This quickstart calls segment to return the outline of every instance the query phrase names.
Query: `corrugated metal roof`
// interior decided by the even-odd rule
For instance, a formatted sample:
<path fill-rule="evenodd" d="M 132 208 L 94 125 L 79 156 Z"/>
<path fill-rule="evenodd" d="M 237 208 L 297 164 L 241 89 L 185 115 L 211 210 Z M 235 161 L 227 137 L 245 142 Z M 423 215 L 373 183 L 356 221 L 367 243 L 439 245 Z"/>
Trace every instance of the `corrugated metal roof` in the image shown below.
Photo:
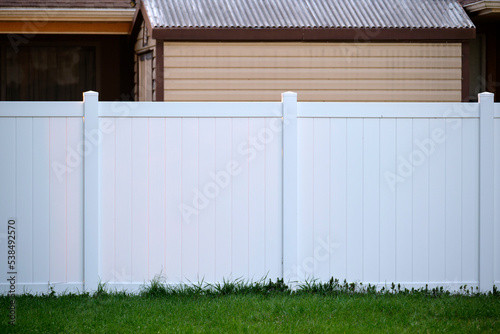
<path fill-rule="evenodd" d="M 143 0 L 149 18 L 153 27 L 176 28 L 198 27 L 203 28 L 474 28 L 473 24 L 459 3 L 455 0 Z"/>

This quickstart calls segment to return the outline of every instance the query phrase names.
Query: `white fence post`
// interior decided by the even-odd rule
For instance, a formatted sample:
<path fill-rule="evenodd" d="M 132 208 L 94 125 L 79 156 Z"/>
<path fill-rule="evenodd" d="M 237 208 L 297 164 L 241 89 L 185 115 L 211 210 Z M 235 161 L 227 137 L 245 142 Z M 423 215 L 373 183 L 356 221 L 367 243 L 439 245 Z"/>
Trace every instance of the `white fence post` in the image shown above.
<path fill-rule="evenodd" d="M 480 148 L 480 156 L 479 175 L 480 179 L 479 216 L 479 287 L 482 292 L 492 291 L 494 280 L 494 181 L 494 94 L 486 92 L 479 94 L 480 126 L 480 136 L 479 140 Z"/>
<path fill-rule="evenodd" d="M 287 283 L 293 275 L 293 270 L 297 264 L 297 207 L 298 197 L 297 186 L 298 182 L 297 177 L 298 162 L 297 143 L 297 93 L 291 92 L 282 93 L 283 113 L 283 278 Z"/>
<path fill-rule="evenodd" d="M 84 141 L 84 288 L 87 292 L 96 290 L 99 282 L 100 265 L 99 256 L 99 183 L 99 147 L 100 137 L 98 125 L 98 92 L 89 91 L 84 93 L 84 133 L 83 137 Z"/>

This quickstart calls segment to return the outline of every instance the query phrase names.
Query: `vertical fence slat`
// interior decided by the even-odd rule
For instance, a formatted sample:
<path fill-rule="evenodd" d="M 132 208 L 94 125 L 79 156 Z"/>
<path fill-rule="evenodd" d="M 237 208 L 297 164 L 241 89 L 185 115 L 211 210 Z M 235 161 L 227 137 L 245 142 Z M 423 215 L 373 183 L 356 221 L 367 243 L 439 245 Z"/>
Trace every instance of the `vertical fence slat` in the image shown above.
<path fill-rule="evenodd" d="M 184 223 L 182 212 L 182 205 L 188 205 L 192 208 L 192 203 L 181 203 L 181 187 L 182 183 L 181 179 L 182 171 L 181 159 L 182 155 L 181 146 L 181 137 L 182 131 L 180 118 L 166 119 L 166 144 L 167 158 L 174 163 L 167 163 L 166 170 L 166 186 L 167 190 L 166 197 L 166 227 L 167 229 L 165 250 L 166 262 L 165 274 L 169 282 L 178 282 L 182 279 L 181 272 L 181 253 L 182 227 Z"/>
<path fill-rule="evenodd" d="M 183 119 L 182 126 L 182 199 L 183 203 L 192 203 L 196 214 L 191 216 L 188 221 L 183 221 L 182 230 L 182 280 L 186 280 L 195 281 L 203 277 L 197 277 L 198 271 L 199 260 L 198 253 L 198 224 L 200 199 L 197 192 L 198 184 L 198 154 L 199 150 L 198 141 L 199 119 L 195 118 Z M 237 215 L 241 214 L 238 211 Z"/>
<path fill-rule="evenodd" d="M 397 282 L 411 282 L 412 274 L 412 189 L 413 169 L 409 161 L 412 147 L 412 125 L 413 119 L 398 119 L 396 122 L 397 129 L 396 130 L 396 145 L 397 169 L 400 182 L 396 185 L 396 278 Z"/>
<path fill-rule="evenodd" d="M 114 131 L 108 133 L 104 133 L 102 137 L 102 143 L 100 146 L 100 171 L 101 175 L 100 184 L 100 191 L 101 199 L 100 212 L 101 222 L 100 226 L 101 230 L 101 245 L 100 254 L 102 271 L 100 279 L 104 282 L 115 281 L 113 273 L 115 270 L 114 263 L 115 255 L 115 226 L 116 220 L 115 213 L 119 211 L 116 207 L 115 195 L 116 193 L 116 184 L 115 180 L 116 172 L 115 166 L 119 166 L 115 158 L 116 150 L 115 145 L 116 139 Z M 104 122 L 109 122 L 114 129 L 115 119 L 105 119 L 101 118 L 98 123 L 102 129 Z"/>
<path fill-rule="evenodd" d="M 149 118 L 149 161 L 148 165 L 149 183 L 149 255 L 149 268 L 150 278 L 156 275 L 164 275 L 164 242 L 165 212 L 164 208 L 165 198 L 165 164 L 166 160 L 165 153 L 165 123 L 163 118 Z"/>
<path fill-rule="evenodd" d="M 148 175 L 148 147 L 147 143 L 148 137 L 148 126 L 147 118 L 139 118 L 137 119 L 132 119 L 131 130 L 131 165 L 131 173 L 132 177 L 131 184 L 131 212 L 132 232 L 131 251 L 132 255 L 131 268 L 132 282 L 142 282 L 149 279 L 148 274 Z"/>
<path fill-rule="evenodd" d="M 348 148 L 346 156 L 347 172 L 346 210 L 347 220 L 346 246 L 347 254 L 346 276 L 348 281 L 362 281 L 363 277 L 363 212 L 362 210 L 363 204 L 363 136 L 359 135 L 363 133 L 363 119 L 357 119 L 353 118 L 347 120 L 347 131 L 346 135 Z"/>
<path fill-rule="evenodd" d="M 272 131 L 273 135 L 271 142 L 267 144 L 266 148 L 265 193 L 265 205 L 266 213 L 265 220 L 266 224 L 265 226 L 266 272 L 269 278 L 273 278 L 282 277 L 282 266 L 283 252 L 282 243 L 275 241 L 283 238 L 282 221 L 283 214 L 282 209 L 282 190 L 283 186 L 282 173 L 283 166 L 282 155 L 282 122 L 281 118 L 273 118 L 271 119 L 266 119 L 266 127 Z"/>
<path fill-rule="evenodd" d="M 324 281 L 329 279 L 330 265 L 330 242 L 329 238 L 330 228 L 330 214 L 329 210 L 330 198 L 329 190 L 330 180 L 330 154 L 329 149 L 330 127 L 329 119 L 314 119 L 313 147 L 314 157 L 313 172 L 315 176 L 313 180 L 314 214 L 313 255 L 314 277 Z"/>
<path fill-rule="evenodd" d="M 66 240 L 67 226 L 67 220 L 66 213 L 67 205 L 66 196 L 67 190 L 66 186 L 67 182 L 66 147 L 66 118 L 54 118 L 50 118 L 50 193 L 49 197 L 50 205 L 50 218 L 49 247 L 50 257 L 49 261 L 50 271 L 50 283 L 62 283 L 66 282 L 67 248 Z"/>
<path fill-rule="evenodd" d="M 33 130 L 32 125 L 33 118 L 16 118 L 16 184 L 17 240 L 18 245 L 17 249 L 18 277 L 19 282 L 28 283 L 32 283 L 32 217 L 32 189 L 33 185 L 32 172 L 32 143 Z"/>
<path fill-rule="evenodd" d="M 45 283 L 49 281 L 49 189 L 49 175 L 50 171 L 49 152 L 49 118 L 34 118 L 33 123 L 33 219 L 33 283 Z"/>
<path fill-rule="evenodd" d="M 445 251 L 446 229 L 445 225 L 446 221 L 446 190 L 445 185 L 446 161 L 444 136 L 446 123 L 444 119 L 431 119 L 429 131 L 432 137 L 437 139 L 435 150 L 429 162 L 429 181 L 430 185 L 429 200 L 429 256 L 428 260 L 429 274 L 429 282 L 445 282 L 445 270 L 446 266 Z"/>
<path fill-rule="evenodd" d="M 116 157 L 117 163 L 116 170 L 116 205 L 118 209 L 116 213 L 117 228 L 115 233 L 116 239 L 115 251 L 117 255 L 115 265 L 114 278 L 116 282 L 132 282 L 131 271 L 131 266 L 132 252 L 131 248 L 132 234 L 132 224 L 130 207 L 132 207 L 131 192 L 131 168 L 132 164 L 131 159 L 131 118 L 120 118 L 115 120 L 116 142 Z"/>
<path fill-rule="evenodd" d="M 363 158 L 363 232 L 363 282 L 378 282 L 379 278 L 380 262 L 379 254 L 380 246 L 380 178 L 379 180 L 380 172 L 379 168 L 380 164 L 380 134 L 379 130 L 380 120 L 376 119 L 364 119 Z"/>
<path fill-rule="evenodd" d="M 248 209 L 249 215 L 249 225 L 248 229 L 249 235 L 249 273 L 253 279 L 257 280 L 262 278 L 268 273 L 265 267 L 266 263 L 265 231 L 266 227 L 265 212 L 265 183 L 262 181 L 265 180 L 265 160 L 267 148 L 271 143 L 267 144 L 263 136 L 266 130 L 265 123 L 265 119 L 249 119 L 249 134 L 251 142 L 248 148 L 249 152 L 249 176 L 248 180 L 249 188 L 249 205 Z"/>
<path fill-rule="evenodd" d="M 462 263 L 462 282 L 478 282 L 479 274 L 477 270 L 471 270 L 471 268 L 479 268 L 479 248 L 478 244 L 479 238 L 479 219 L 478 215 L 479 209 L 479 189 L 478 185 L 479 175 L 479 121 L 475 119 L 463 121 L 462 154 L 463 177 L 462 204 L 462 239 L 461 241 L 462 255 L 461 259 Z"/>
<path fill-rule="evenodd" d="M 398 172 L 396 166 L 396 119 L 382 119 L 380 125 L 380 175 L 381 179 L 380 190 L 380 274 L 379 278 L 380 282 L 395 282 L 396 278 L 396 190 L 396 182 Z"/>
<path fill-rule="evenodd" d="M 297 146 L 299 165 L 298 170 L 300 173 L 297 178 L 298 182 L 298 203 L 300 203 L 300 210 L 297 209 L 298 218 L 297 223 L 297 239 L 295 244 L 297 255 L 297 259 L 296 268 L 293 273 L 293 280 L 297 280 L 301 281 L 312 278 L 314 274 L 314 262 L 313 258 L 314 240 L 314 118 L 304 118 L 299 120 L 297 127 L 299 141 Z M 284 226 L 284 233 L 290 232 Z M 286 215 L 286 208 L 284 208 L 284 215 Z M 283 187 L 287 186 L 286 180 Z M 285 190 L 283 196 L 287 195 Z"/>
<path fill-rule="evenodd" d="M 445 250 L 446 254 L 446 276 L 445 278 L 446 282 L 459 282 L 461 279 L 461 263 L 460 259 L 461 253 L 460 240 L 461 242 L 462 208 L 461 204 L 462 184 L 462 168 L 461 161 L 462 141 L 461 137 L 462 125 L 461 119 L 456 122 L 446 122 L 446 165 L 445 176 L 446 198 L 446 240 L 445 242 L 446 246 Z"/>
<path fill-rule="evenodd" d="M 199 263 L 200 261 L 199 271 L 204 274 L 204 280 L 211 282 L 215 281 L 215 270 L 216 256 L 215 251 L 216 247 L 215 240 L 216 236 L 215 232 L 216 220 L 215 214 L 216 210 L 215 202 L 220 190 L 213 180 L 210 176 L 211 173 L 215 173 L 215 118 L 202 118 L 199 121 L 199 189 L 200 193 L 203 198 L 203 207 L 199 213 L 200 217 L 199 230 L 200 239 L 199 240 Z"/>
<path fill-rule="evenodd" d="M 83 127 L 82 118 L 68 118 L 67 123 L 67 152 L 66 156 L 67 164 L 67 255 L 67 282 L 72 282 L 79 283 L 83 281 L 83 219 L 83 161 L 81 156 L 78 152 L 78 148 L 81 147 L 82 139 L 81 135 Z"/>
<path fill-rule="evenodd" d="M 412 163 L 414 170 L 412 196 L 413 208 L 412 217 L 413 221 L 412 232 L 413 245 L 412 254 L 413 269 L 412 282 L 428 282 L 429 236 L 428 230 L 429 228 L 429 200 L 428 196 L 429 192 L 429 160 L 431 156 L 431 152 L 427 143 L 429 137 L 429 121 L 426 119 L 415 119 L 413 122 L 413 134 Z"/>
<path fill-rule="evenodd" d="M 227 118 L 215 119 L 215 149 L 216 153 L 215 166 L 215 173 L 211 176 L 214 181 L 220 188 L 220 193 L 215 200 L 216 212 L 215 220 L 216 220 L 216 238 L 215 242 L 216 248 L 215 253 L 216 259 L 215 268 L 216 280 L 220 282 L 224 279 L 229 279 L 232 272 L 231 260 L 232 256 L 231 213 L 231 204 L 232 190 L 231 181 L 232 177 L 231 158 L 232 151 L 231 130 L 231 119 Z"/>
<path fill-rule="evenodd" d="M 248 133 L 249 127 L 249 118 L 236 118 L 232 120 L 233 127 L 232 138 L 233 147 L 232 148 L 233 152 L 232 161 L 237 164 L 238 172 L 233 175 L 232 180 L 232 236 L 233 240 L 232 249 L 233 256 L 232 261 L 233 275 L 236 277 L 248 277 L 249 261 L 249 242 L 248 238 L 249 226 L 249 213 L 248 209 L 249 197 L 249 166 L 248 159 L 250 154 L 243 149 L 248 143 L 249 137 Z"/>
<path fill-rule="evenodd" d="M 331 208 L 330 215 L 331 226 L 330 229 L 330 272 L 329 276 L 344 280 L 346 277 L 346 255 L 347 247 L 346 243 L 347 221 L 346 199 L 347 185 L 346 179 L 347 171 L 346 158 L 347 160 L 347 149 L 346 140 L 347 122 L 345 118 L 343 119 L 330 119 L 330 131 L 331 169 L 330 184 L 331 202 L 329 203 Z"/>
<path fill-rule="evenodd" d="M 494 263 L 493 259 L 494 245 L 494 148 L 494 95 L 490 93 L 480 93 L 479 97 L 480 121 L 480 195 L 479 214 L 480 218 L 479 229 L 479 283 L 481 291 L 492 291 L 494 279 L 493 273 Z"/>

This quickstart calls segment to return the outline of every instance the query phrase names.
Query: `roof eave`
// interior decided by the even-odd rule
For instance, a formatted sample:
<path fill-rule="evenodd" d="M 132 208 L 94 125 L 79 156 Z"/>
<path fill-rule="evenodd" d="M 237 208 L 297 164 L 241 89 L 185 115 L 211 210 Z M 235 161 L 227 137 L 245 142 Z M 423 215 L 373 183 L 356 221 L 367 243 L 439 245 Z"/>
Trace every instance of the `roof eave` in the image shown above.
<path fill-rule="evenodd" d="M 93 9 L 83 8 L 0 8 L 0 21 L 6 22 L 11 21 L 15 21 L 50 22 L 131 22 L 133 21 L 135 10 L 134 8 L 127 9 L 91 8 Z"/>
<path fill-rule="evenodd" d="M 481 0 L 476 2 L 462 6 L 470 13 L 473 13 L 478 16 L 485 15 L 493 13 L 500 13 L 500 1 Z"/>
<path fill-rule="evenodd" d="M 470 28 L 259 28 L 169 28 L 157 27 L 152 29 L 152 37 L 156 39 L 170 41 L 305 41 L 341 41 L 348 42 L 391 41 L 442 41 L 465 40 L 474 39 L 476 35 L 476 29 L 472 27 Z"/>

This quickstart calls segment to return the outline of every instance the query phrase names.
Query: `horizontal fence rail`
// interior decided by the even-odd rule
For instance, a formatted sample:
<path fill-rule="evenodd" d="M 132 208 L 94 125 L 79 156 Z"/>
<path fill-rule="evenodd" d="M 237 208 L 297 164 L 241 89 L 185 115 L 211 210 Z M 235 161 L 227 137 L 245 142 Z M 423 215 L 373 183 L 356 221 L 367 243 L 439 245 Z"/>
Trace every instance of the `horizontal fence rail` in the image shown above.
<path fill-rule="evenodd" d="M 481 93 L 479 103 L 343 103 L 297 102 L 297 93 L 283 93 L 282 102 L 98 102 L 98 93 L 86 92 L 83 102 L 0 102 L 0 217 L 2 224 L 0 252 L 5 255 L 0 266 L 0 291 L 7 293 L 11 287 L 7 279 L 15 275 L 16 293 L 75 290 L 95 290 L 101 281 L 110 287 L 134 291 L 160 274 L 168 283 L 219 282 L 229 279 L 283 278 L 288 282 L 300 282 L 310 279 L 327 280 L 332 277 L 382 286 L 399 283 L 407 287 L 440 286 L 457 291 L 464 284 L 489 292 L 500 280 L 500 104 L 493 103 L 493 94 Z M 8 224 L 16 226 L 16 266 L 8 266 Z"/>
<path fill-rule="evenodd" d="M 84 116 L 83 103 L 81 102 L 1 102 L 0 117 L 80 117 L 80 118 Z"/>

